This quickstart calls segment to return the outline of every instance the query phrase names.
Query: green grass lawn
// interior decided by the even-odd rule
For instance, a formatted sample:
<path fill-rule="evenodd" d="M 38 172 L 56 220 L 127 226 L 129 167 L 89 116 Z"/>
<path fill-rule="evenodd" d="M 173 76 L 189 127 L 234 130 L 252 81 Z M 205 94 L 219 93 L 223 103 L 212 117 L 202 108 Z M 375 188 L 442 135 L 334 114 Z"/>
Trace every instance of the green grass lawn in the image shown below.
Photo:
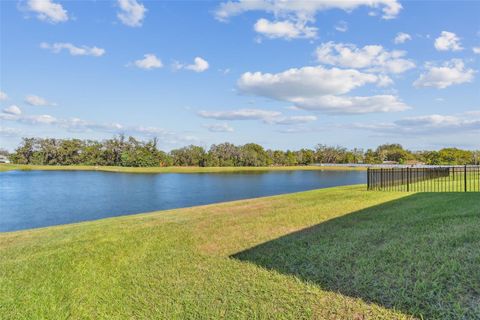
<path fill-rule="evenodd" d="M 0 234 L 0 319 L 99 319 L 106 318 L 155 319 L 407 319 L 416 317 L 430 319 L 480 319 L 480 193 L 429 193 L 415 194 L 365 191 L 365 186 L 349 186 L 191 208 L 120 217 L 63 226 Z"/>
<path fill-rule="evenodd" d="M 463 172 L 455 172 L 455 174 L 451 173 L 447 176 L 423 180 L 411 183 L 407 186 L 406 182 L 400 183 L 401 181 L 395 184 L 390 185 L 386 182 L 383 188 L 390 191 L 407 191 L 407 187 L 410 192 L 465 192 L 465 179 L 467 184 L 466 188 L 468 192 L 480 192 L 480 171 L 468 172 L 466 176 Z M 380 191 L 382 187 L 378 185 Z M 388 178 L 385 179 L 388 181 Z"/>
<path fill-rule="evenodd" d="M 365 171 L 367 167 L 357 167 L 313 166 L 282 166 L 260 167 L 126 167 L 104 166 L 79 166 L 75 165 L 69 166 L 33 165 L 1 164 L 0 165 L 0 172 L 4 171 L 21 170 L 25 171 L 32 170 L 62 170 L 99 171 L 135 173 L 211 173 L 257 171 L 282 171 L 305 170 L 360 170 Z"/>

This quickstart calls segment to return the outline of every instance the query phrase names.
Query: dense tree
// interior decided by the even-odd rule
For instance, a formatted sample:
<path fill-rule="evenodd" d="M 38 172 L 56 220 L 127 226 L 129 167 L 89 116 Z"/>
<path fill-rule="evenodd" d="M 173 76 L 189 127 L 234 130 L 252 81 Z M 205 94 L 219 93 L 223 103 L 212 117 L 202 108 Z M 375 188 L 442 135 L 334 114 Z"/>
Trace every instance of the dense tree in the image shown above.
<path fill-rule="evenodd" d="M 212 145 L 208 153 L 207 162 L 207 166 L 237 166 L 240 164 L 241 154 L 239 147 L 227 142 L 220 144 L 216 145 Z"/>
<path fill-rule="evenodd" d="M 386 161 L 405 163 L 410 160 L 432 165 L 446 164 L 451 165 L 478 164 L 480 160 L 480 151 L 471 151 L 454 148 L 447 148 L 436 151 L 418 151 L 413 153 L 398 144 L 385 144 L 378 147 L 374 150 L 348 149 L 338 146 L 317 145 L 316 150 L 302 149 L 297 151 L 265 150 L 261 145 L 250 143 L 239 146 L 226 142 L 212 145 L 207 152 L 203 147 L 193 145 L 173 150 L 167 153 L 158 149 L 158 140 L 155 138 L 145 142 L 134 138 L 121 136 L 102 141 L 70 139 L 34 138 L 24 138 L 18 148 L 11 154 L 2 150 L 0 154 L 7 155 L 12 163 L 25 164 L 52 165 L 96 165 L 141 167 L 162 166 L 266 166 L 274 165 L 279 166 L 308 165 L 314 163 L 358 163 L 377 164 Z"/>
<path fill-rule="evenodd" d="M 171 155 L 174 165 L 179 166 L 205 166 L 207 161 L 206 153 L 204 148 L 199 146 L 190 145 L 190 146 L 185 147 L 177 149 L 171 151 Z"/>
<path fill-rule="evenodd" d="M 473 155 L 475 155 L 470 151 L 462 150 L 455 148 L 444 148 L 439 151 L 438 154 L 440 160 L 440 164 L 458 164 L 462 165 L 469 164 L 473 163 L 474 159 Z"/>
<path fill-rule="evenodd" d="M 384 144 L 377 147 L 376 152 L 378 158 L 382 161 L 391 161 L 400 163 L 404 163 L 408 160 L 413 159 L 413 155 L 408 151 L 403 148 L 400 144 Z"/>
<path fill-rule="evenodd" d="M 272 162 L 267 153 L 262 146 L 254 143 L 249 143 L 240 147 L 240 166 L 269 166 Z"/>

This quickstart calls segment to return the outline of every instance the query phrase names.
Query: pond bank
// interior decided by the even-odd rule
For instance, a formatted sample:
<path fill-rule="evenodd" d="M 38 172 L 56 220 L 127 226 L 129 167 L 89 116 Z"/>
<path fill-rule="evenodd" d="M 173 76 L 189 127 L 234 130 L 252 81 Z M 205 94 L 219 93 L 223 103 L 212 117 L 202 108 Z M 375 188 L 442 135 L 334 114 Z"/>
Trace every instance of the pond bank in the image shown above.
<path fill-rule="evenodd" d="M 366 167 L 321 166 L 306 166 L 262 167 L 126 167 L 104 166 L 58 166 L 36 165 L 0 164 L 0 171 L 25 170 L 50 170 L 95 171 L 120 172 L 129 173 L 212 173 L 255 171 L 284 171 L 307 170 L 360 170 L 365 171 Z"/>

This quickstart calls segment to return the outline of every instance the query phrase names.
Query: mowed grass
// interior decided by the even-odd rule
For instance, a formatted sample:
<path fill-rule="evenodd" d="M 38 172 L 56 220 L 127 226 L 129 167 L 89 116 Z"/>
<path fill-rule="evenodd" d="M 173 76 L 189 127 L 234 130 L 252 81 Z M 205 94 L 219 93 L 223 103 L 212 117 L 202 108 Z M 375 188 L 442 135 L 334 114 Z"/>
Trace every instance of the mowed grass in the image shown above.
<path fill-rule="evenodd" d="M 104 319 L 108 318 L 161 319 L 407 319 L 416 317 L 430 319 L 480 319 L 480 193 L 416 194 L 365 191 L 366 186 L 348 186 L 184 209 L 121 217 L 56 227 L 0 234 L 0 319 Z"/>
<path fill-rule="evenodd" d="M 465 188 L 469 192 L 480 192 L 480 170 L 473 172 L 467 172 L 466 176 L 463 172 L 450 173 L 448 176 L 424 180 L 412 183 L 409 184 L 408 189 L 412 192 L 465 192 Z M 407 186 L 406 182 L 398 185 L 390 185 L 386 181 L 384 188 L 391 191 L 407 191 Z M 466 181 L 466 187 L 465 184 L 465 179 Z"/>
<path fill-rule="evenodd" d="M 281 166 L 259 167 L 174 167 L 129 167 L 107 166 L 82 166 L 78 165 L 66 166 L 40 165 L 28 165 L 6 164 L 0 164 L 0 172 L 19 170 L 23 171 L 36 170 L 60 170 L 97 171 L 117 172 L 132 173 L 217 173 L 240 172 L 265 171 L 284 171 L 307 170 L 359 170 L 366 171 L 366 167 L 354 167 L 332 166 Z"/>

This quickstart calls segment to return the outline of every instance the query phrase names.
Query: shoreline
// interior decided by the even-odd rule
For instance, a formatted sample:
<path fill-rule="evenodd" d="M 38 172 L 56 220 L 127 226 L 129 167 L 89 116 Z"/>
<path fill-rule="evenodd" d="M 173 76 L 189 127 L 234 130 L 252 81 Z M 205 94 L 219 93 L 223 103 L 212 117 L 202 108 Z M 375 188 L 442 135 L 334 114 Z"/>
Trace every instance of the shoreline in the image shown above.
<path fill-rule="evenodd" d="M 84 166 L 80 165 L 64 166 L 42 165 L 27 165 L 5 164 L 0 164 L 0 172 L 15 171 L 99 171 L 108 172 L 131 173 L 236 173 L 241 172 L 264 171 L 322 171 L 335 170 L 340 171 L 344 170 L 349 171 L 366 171 L 368 167 L 354 166 L 356 167 L 338 166 L 315 166 L 311 165 L 307 166 L 286 166 L 282 167 L 278 166 L 266 167 L 176 167 L 129 167 L 107 166 Z"/>

